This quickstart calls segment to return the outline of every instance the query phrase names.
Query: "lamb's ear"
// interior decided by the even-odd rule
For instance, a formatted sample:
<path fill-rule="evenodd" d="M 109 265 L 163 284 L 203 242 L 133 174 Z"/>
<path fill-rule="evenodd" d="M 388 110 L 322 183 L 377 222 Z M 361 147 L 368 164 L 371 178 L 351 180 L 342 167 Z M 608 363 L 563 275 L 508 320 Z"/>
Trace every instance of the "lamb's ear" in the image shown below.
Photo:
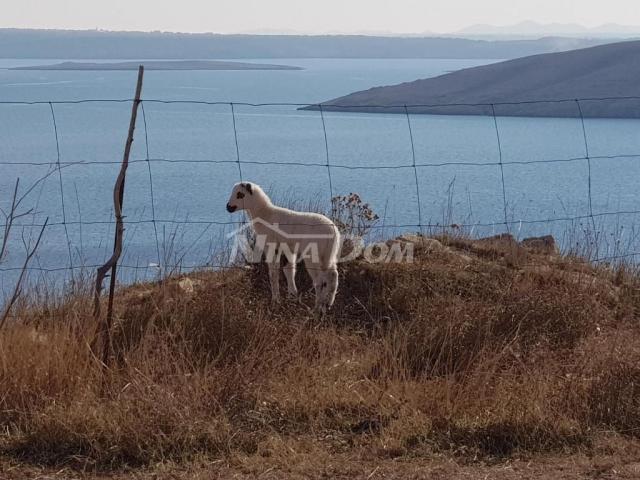
<path fill-rule="evenodd" d="M 252 185 L 251 183 L 248 183 L 244 184 L 244 186 L 249 193 L 250 194 L 252 195 L 253 193 L 252 189 Z"/>

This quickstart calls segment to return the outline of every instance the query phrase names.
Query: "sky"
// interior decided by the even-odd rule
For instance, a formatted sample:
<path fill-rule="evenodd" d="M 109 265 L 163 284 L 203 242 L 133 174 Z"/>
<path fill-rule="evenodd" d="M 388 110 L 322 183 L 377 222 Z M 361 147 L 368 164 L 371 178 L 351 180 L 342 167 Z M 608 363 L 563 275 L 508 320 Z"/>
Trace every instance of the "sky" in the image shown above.
<path fill-rule="evenodd" d="M 637 0 L 373 0 L 75 0 L 0 0 L 0 28 L 47 28 L 195 32 L 238 33 L 256 32 L 287 33 L 382 33 L 449 33 L 473 24 L 506 25 L 528 20 L 544 23 L 577 23 L 590 27 L 606 23 L 618 23 L 626 25 L 640 25 L 640 11 Z"/>

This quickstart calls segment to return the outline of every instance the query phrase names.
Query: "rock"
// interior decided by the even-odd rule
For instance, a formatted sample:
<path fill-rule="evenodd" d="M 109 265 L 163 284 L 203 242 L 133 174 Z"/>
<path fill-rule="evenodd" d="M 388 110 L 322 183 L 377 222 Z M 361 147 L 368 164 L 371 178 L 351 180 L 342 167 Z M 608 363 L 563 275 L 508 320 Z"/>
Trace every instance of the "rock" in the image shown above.
<path fill-rule="evenodd" d="M 426 237 L 416 234 L 404 234 L 394 240 L 390 240 L 389 244 L 396 242 L 405 242 L 412 243 L 423 248 L 428 252 L 437 251 L 443 251 L 447 249 L 441 242 L 435 239 Z"/>
<path fill-rule="evenodd" d="M 443 251 L 448 250 L 441 242 L 435 239 L 429 238 L 422 238 L 421 245 L 424 248 L 428 251 Z"/>
<path fill-rule="evenodd" d="M 363 237 L 343 237 L 339 257 L 341 262 L 356 260 L 356 259 L 361 258 L 365 247 Z"/>
<path fill-rule="evenodd" d="M 28 335 L 31 340 L 35 343 L 43 344 L 47 344 L 48 343 L 48 339 L 46 335 L 41 332 L 37 331 L 35 328 L 31 328 L 28 332 Z"/>
<path fill-rule="evenodd" d="M 193 282 L 188 278 L 184 278 L 178 282 L 178 284 L 182 290 L 186 293 L 190 294 L 194 292 Z"/>
<path fill-rule="evenodd" d="M 554 254 L 558 253 L 557 245 L 553 236 L 551 235 L 545 235 L 547 236 L 536 237 L 532 237 L 526 238 L 521 241 L 521 245 L 531 251 L 539 253 Z"/>
<path fill-rule="evenodd" d="M 200 285 L 200 282 L 197 280 L 194 281 L 187 277 L 185 277 L 178 282 L 178 286 L 182 289 L 182 291 L 188 294 L 193 294 L 194 291 L 196 286 Z"/>
<path fill-rule="evenodd" d="M 517 244 L 516 240 L 511 234 L 507 233 L 498 234 L 493 236 L 481 238 L 476 242 L 495 244 L 507 244 L 505 245 Z"/>

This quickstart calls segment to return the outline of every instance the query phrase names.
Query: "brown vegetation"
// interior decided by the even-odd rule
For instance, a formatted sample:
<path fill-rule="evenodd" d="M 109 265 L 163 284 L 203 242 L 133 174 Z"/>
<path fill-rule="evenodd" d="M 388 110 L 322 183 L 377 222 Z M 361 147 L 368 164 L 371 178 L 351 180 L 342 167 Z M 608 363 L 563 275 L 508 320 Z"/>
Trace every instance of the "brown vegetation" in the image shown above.
<path fill-rule="evenodd" d="M 415 244 L 415 263 L 373 264 L 360 260 L 343 265 L 335 311 L 320 322 L 311 315 L 312 293 L 305 272 L 299 272 L 303 301 L 271 307 L 267 276 L 260 267 L 200 273 L 159 283 L 124 288 L 117 294 L 114 338 L 115 367 L 104 372 L 86 344 L 92 327 L 91 298 L 77 294 L 54 305 L 23 306 L 0 333 L 0 449 L 5 457 L 40 464 L 71 465 L 109 471 L 164 462 L 241 458 L 243 462 L 268 462 L 285 471 L 300 462 L 351 457 L 412 462 L 435 456 L 471 461 L 539 454 L 593 452 L 605 437 L 635 443 L 640 431 L 640 278 L 628 270 L 592 266 L 580 260 L 521 246 L 507 236 L 479 241 L 445 237 L 435 240 L 414 236 L 404 239 Z"/>

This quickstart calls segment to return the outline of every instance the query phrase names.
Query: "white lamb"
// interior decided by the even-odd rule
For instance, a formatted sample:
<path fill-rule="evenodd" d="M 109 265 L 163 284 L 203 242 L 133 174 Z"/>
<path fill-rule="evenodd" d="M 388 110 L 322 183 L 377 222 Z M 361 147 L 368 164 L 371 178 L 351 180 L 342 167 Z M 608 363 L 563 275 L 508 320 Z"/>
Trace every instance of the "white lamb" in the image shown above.
<path fill-rule="evenodd" d="M 274 205 L 262 188 L 254 183 L 245 182 L 234 185 L 231 195 L 226 207 L 228 212 L 245 209 L 251 219 L 258 243 L 265 248 L 265 255 L 269 270 L 269 276 L 273 302 L 280 302 L 279 283 L 280 259 L 281 254 L 289 261 L 284 270 L 290 296 L 297 297 L 298 292 L 295 282 L 296 265 L 298 260 L 302 259 L 312 279 L 316 295 L 315 306 L 316 313 L 323 314 L 333 305 L 338 285 L 338 276 L 337 265 L 340 242 L 340 234 L 334 223 L 326 216 L 316 213 L 295 211 Z"/>

